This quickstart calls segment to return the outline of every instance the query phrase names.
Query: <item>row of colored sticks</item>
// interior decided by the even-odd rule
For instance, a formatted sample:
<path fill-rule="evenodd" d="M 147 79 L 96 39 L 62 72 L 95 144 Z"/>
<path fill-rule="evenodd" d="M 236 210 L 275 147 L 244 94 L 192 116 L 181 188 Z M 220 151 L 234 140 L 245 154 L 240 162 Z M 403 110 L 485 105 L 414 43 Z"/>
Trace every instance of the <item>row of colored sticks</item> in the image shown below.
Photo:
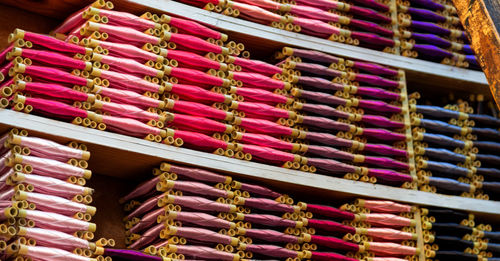
<path fill-rule="evenodd" d="M 422 225 L 425 229 L 423 232 L 423 238 L 425 243 L 424 250 L 426 259 L 447 260 L 458 260 L 465 261 L 480 260 L 484 261 L 489 260 L 497 260 L 500 255 L 500 232 L 494 231 L 490 224 L 479 224 L 474 215 L 454 210 L 434 208 L 421 208 L 422 220 Z"/>
<path fill-rule="evenodd" d="M 181 2 L 209 10 L 290 31 L 298 32 L 327 39 L 403 55 L 409 57 L 416 57 L 461 67 L 479 67 L 466 35 L 456 14 L 456 10 L 451 3 L 437 3 L 432 0 L 397 1 L 357 0 L 354 5 L 342 1 L 328 0 L 313 1 L 299 0 L 237 0 L 233 1 L 225 0 L 179 0 Z"/>
<path fill-rule="evenodd" d="M 86 169 L 90 154 L 86 149 L 85 145 L 74 142 L 64 145 L 45 139 L 28 136 L 27 131 L 14 129 L 1 136 L 0 179 L 0 260 L 81 261 L 111 260 L 103 257 L 104 246 L 114 246 L 114 240 L 100 239 L 91 243 L 97 226 L 89 221 L 96 212 L 96 208 L 91 206 L 93 189 L 84 186 L 86 182 L 91 176 L 91 171 Z"/>
<path fill-rule="evenodd" d="M 400 103 L 407 98 L 405 93 L 399 93 L 405 82 L 397 80 L 404 73 L 374 64 L 347 60 L 312 51 L 284 48 L 279 66 L 237 56 L 249 56 L 241 43 L 226 42 L 226 35 L 194 22 L 164 15 L 145 14 L 140 17 L 127 13 L 109 10 L 113 5 L 108 2 L 97 2 L 71 16 L 56 30 L 61 38 L 66 33 L 66 41 L 17 29 L 9 38 L 11 45 L 0 54 L 2 66 L 1 73 L 10 75 L 1 84 L 2 104 L 18 111 L 30 112 L 102 130 L 108 130 L 153 141 L 207 151 L 236 158 L 256 161 L 307 171 L 342 175 L 349 173 L 348 178 L 372 182 L 378 181 L 414 188 L 416 178 L 406 173 L 411 168 L 407 162 L 406 142 L 412 137 L 402 132 L 410 126 L 401 122 L 404 113 L 409 113 Z M 306 116 L 308 112 L 341 118 L 335 121 L 326 117 Z M 301 89 L 306 85 L 321 89 L 325 92 L 313 92 Z M 311 72 L 318 72 L 321 78 L 300 76 Z M 361 155 L 355 152 L 374 153 L 382 156 Z M 363 123 L 382 128 L 363 128 Z M 352 153 L 333 148 L 333 146 L 349 149 Z M 389 144 L 375 144 L 365 138 Z M 301 57 L 314 63 L 302 63 Z M 369 100 L 365 96 L 383 100 Z M 315 63 L 329 64 L 330 68 Z M 373 115 L 363 114 L 366 109 Z M 340 105 L 335 109 L 327 105 Z M 359 86 L 360 82 L 370 86 Z"/>
<path fill-rule="evenodd" d="M 117 250 L 114 256 L 152 255 L 142 260 L 157 260 L 158 256 L 176 259 L 192 258 L 226 260 L 260 259 L 265 260 L 276 258 L 282 260 L 405 260 L 417 260 L 420 252 L 428 259 L 449 260 L 487 260 L 499 255 L 500 245 L 496 243 L 500 238 L 500 232 L 494 232 L 491 225 L 475 223 L 474 215 L 445 209 L 433 208 L 419 208 L 384 200 L 357 200 L 350 204 L 345 204 L 338 208 L 301 202 L 294 204 L 294 198 L 263 186 L 236 181 L 230 177 L 204 170 L 162 163 L 160 167 L 153 170 L 154 177 L 141 184 L 121 200 L 129 214 L 124 218 L 128 248 L 143 251 Z M 423 232 L 417 233 L 416 219 L 420 221 Z M 416 248 L 418 240 L 422 240 L 424 249 Z"/>
<path fill-rule="evenodd" d="M 338 208 L 301 202 L 294 203 L 294 199 L 290 196 L 276 192 L 266 187 L 234 180 L 230 177 L 205 170 L 162 163 L 158 168 L 153 169 L 154 177 L 141 184 L 120 200 L 129 214 L 124 218 L 127 238 L 126 242 L 130 249 L 140 250 L 152 255 L 175 259 L 234 260 L 267 259 L 294 260 L 342 260 L 346 261 L 363 260 L 397 260 L 416 260 L 418 255 L 415 213 L 417 208 L 389 201 L 371 200 L 358 200 L 353 204 L 348 204 Z M 116 254 L 118 256 L 133 253 L 125 250 Z M 143 260 L 158 260 L 153 258 Z"/>
<path fill-rule="evenodd" d="M 463 28 L 451 1 L 411 0 L 407 6 L 403 5 L 398 5 L 398 28 L 401 34 L 401 41 L 402 55 L 412 57 L 421 57 L 424 59 L 460 67 L 467 67 L 470 65 L 474 68 L 479 68 L 478 64 Z"/>
<path fill-rule="evenodd" d="M 486 199 L 492 197 L 497 200 L 500 187 L 500 157 L 498 156 L 500 132 L 497 130 L 500 126 L 500 120 L 492 116 L 480 114 L 472 114 L 473 110 L 465 101 L 460 103 L 443 107 L 427 105 L 414 105 L 410 106 L 412 117 L 413 135 L 416 159 L 416 168 L 421 190 L 444 193 L 459 194 L 465 196 Z"/>

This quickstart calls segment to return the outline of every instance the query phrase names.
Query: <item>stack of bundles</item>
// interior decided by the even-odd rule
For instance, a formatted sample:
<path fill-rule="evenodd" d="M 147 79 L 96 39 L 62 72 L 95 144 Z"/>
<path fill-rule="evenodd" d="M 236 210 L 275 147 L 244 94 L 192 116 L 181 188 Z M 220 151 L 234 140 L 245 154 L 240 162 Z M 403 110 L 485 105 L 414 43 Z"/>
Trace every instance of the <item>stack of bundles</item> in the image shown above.
<path fill-rule="evenodd" d="M 393 52 L 401 43 L 394 38 L 399 36 L 399 32 L 392 29 L 392 24 L 397 22 L 391 18 L 391 14 L 386 14 L 391 10 L 387 5 L 376 3 L 376 1 L 361 1 L 359 6 L 338 1 L 323 0 L 319 1 L 308 1 L 304 0 L 292 1 L 255 0 L 218 0 L 214 1 L 202 0 L 189 1 L 181 0 L 182 2 L 212 11 L 219 12 L 230 16 L 239 17 L 254 22 L 271 26 L 289 31 L 298 32 L 334 41 L 343 42 L 354 45 L 359 45 L 373 49 Z"/>
<path fill-rule="evenodd" d="M 473 68 L 479 68 L 479 66 L 469 42 L 467 35 L 460 23 L 456 10 L 451 1 L 443 1 L 446 3 L 440 3 L 434 0 L 413 0 L 402 2 L 398 7 L 398 26 L 400 30 L 401 38 L 407 38 L 401 43 L 402 55 L 409 57 L 418 57 L 423 59 L 466 68 L 470 66 Z"/>
<path fill-rule="evenodd" d="M 224 43 L 228 36 L 194 22 L 164 15 L 159 16 L 147 13 L 140 17 L 131 14 L 108 10 L 113 4 L 97 2 L 68 18 L 54 33 L 61 37 L 67 32 L 66 42 L 17 29 L 10 37 L 12 45 L 3 52 L 3 57 L 11 59 L 5 66 L 11 77 L 2 83 L 2 92 L 7 98 L 2 100 L 16 110 L 33 111 L 40 114 L 103 130 L 107 128 L 115 132 L 178 146 L 183 144 L 190 148 L 248 160 L 253 159 L 265 163 L 313 172 L 317 169 L 331 173 L 351 173 L 371 176 L 400 183 L 412 181 L 411 177 L 391 170 L 360 167 L 322 158 L 308 158 L 294 153 L 314 150 L 316 155 L 402 170 L 408 169 L 408 164 L 392 159 L 356 155 L 340 152 L 330 147 L 322 148 L 308 147 L 276 139 L 284 135 L 290 141 L 294 138 L 319 141 L 323 144 L 346 147 L 401 157 L 407 157 L 407 151 L 388 146 L 369 144 L 336 137 L 327 133 L 312 133 L 292 128 L 298 117 L 292 105 L 294 101 L 288 94 L 296 77 L 284 72 L 282 68 L 259 61 L 238 57 L 239 54 L 249 57 L 242 44 L 232 42 Z M 391 141 L 404 141 L 407 136 L 380 129 L 364 129 L 339 122 L 342 131 L 387 138 Z M 348 106 L 352 103 L 389 114 L 405 111 L 400 107 L 377 101 L 344 100 L 342 106 Z M 400 86 L 404 83 L 369 75 L 349 73 L 356 81 L 360 77 L 369 82 Z M 402 128 L 404 124 L 381 117 L 363 115 L 362 119 L 396 128 Z M 358 88 L 362 91 L 398 100 L 407 96 L 371 88 Z M 398 72 L 378 66 L 356 62 L 359 66 L 393 74 Z M 360 115 L 351 115 L 355 120 Z M 354 86 L 349 92 L 356 92 Z M 51 49 L 46 51 L 34 48 Z"/>
<path fill-rule="evenodd" d="M 405 133 L 410 124 L 403 121 L 408 109 L 401 104 L 407 98 L 404 81 L 400 80 L 404 73 L 374 64 L 357 61 L 346 60 L 319 52 L 285 47 L 282 53 L 275 54 L 283 68 L 283 74 L 287 75 L 293 86 L 290 94 L 296 99 L 292 106 L 297 112 L 296 122 L 301 130 L 298 139 L 304 140 L 299 151 L 306 154 L 345 161 L 349 164 L 361 164 L 409 173 L 410 167 L 407 160 L 413 155 L 407 151 L 407 142 L 411 137 Z M 366 181 L 379 179 L 386 183 L 395 183 L 410 188 L 413 179 L 411 175 L 387 170 L 370 169 L 367 173 L 362 166 L 360 171 L 343 170 L 349 173 L 345 178 Z M 315 165 L 311 159 L 307 163 Z M 269 142 L 266 146 L 273 146 Z"/>
<path fill-rule="evenodd" d="M 443 107 L 424 105 L 414 105 L 410 106 L 412 117 L 413 134 L 419 182 L 421 189 L 427 191 L 457 194 L 468 197 L 488 199 L 492 196 L 497 198 L 500 185 L 499 181 L 500 177 L 498 149 L 500 149 L 500 143 L 496 142 L 500 137 L 500 133 L 498 129 L 500 122 L 497 118 L 488 115 L 478 114 L 473 114 L 473 109 L 465 102 L 461 102 L 457 105 L 448 105 Z"/>
<path fill-rule="evenodd" d="M 25 130 L 12 129 L 9 133 L 4 134 L 0 139 L 2 145 L 0 163 L 0 260 L 30 260 L 51 261 L 55 260 L 66 261 L 70 260 L 83 261 L 108 260 L 103 257 L 103 246 L 115 244 L 113 240 L 100 239 L 91 243 L 97 226 L 89 221 L 96 212 L 96 208 L 88 205 L 92 200 L 93 189 L 85 187 L 85 183 L 91 176 L 91 171 L 86 169 L 90 154 L 86 149 L 85 145 L 72 142 L 66 146 L 45 139 L 29 136 Z"/>
<path fill-rule="evenodd" d="M 228 86 L 231 81 L 199 71 L 214 67 L 209 71 L 217 75 L 216 68 L 227 69 L 227 65 L 201 56 L 192 52 L 216 53 L 222 58 L 232 50 L 209 42 L 191 35 L 171 32 L 171 28 L 167 22 L 184 25 L 183 29 L 223 39 L 228 37 L 193 22 L 162 16 L 162 24 L 155 22 L 157 17 L 147 13 L 143 18 L 126 13 L 105 9 L 113 4 L 97 2 L 68 18 L 55 32 L 61 38 L 63 33 L 68 33 L 66 42 L 42 35 L 16 30 L 9 39 L 14 44 L 3 52 L 3 58 L 13 59 L 5 68 L 11 67 L 8 72 L 12 78 L 3 83 L 3 89 L 20 92 L 11 97 L 13 108 L 17 110 L 32 108 L 38 113 L 103 130 L 107 128 L 115 132 L 180 146 L 184 141 L 196 143 L 206 137 L 193 132 L 175 131 L 164 126 L 193 125 L 205 127 L 207 132 L 228 132 L 232 130 L 230 125 L 206 118 L 169 113 L 163 110 L 180 111 L 184 110 L 193 113 L 213 115 L 224 120 L 231 119 L 232 113 L 197 103 L 179 103 L 167 98 L 174 95 L 174 90 L 185 88 L 184 92 L 220 102 L 230 102 L 231 98 L 216 94 L 195 85 L 177 85 L 172 82 L 193 80 L 205 88 L 211 85 Z M 176 48 L 176 43 L 181 43 L 184 49 L 195 48 L 191 52 L 173 50 L 168 52 L 164 47 Z M 180 63 L 166 56 L 185 61 L 187 67 L 193 63 L 196 69 L 175 67 Z M 33 48 L 17 48 L 15 43 L 28 41 Z M 70 42 L 78 43 L 79 40 L 83 47 Z"/>
<path fill-rule="evenodd" d="M 299 202 L 295 205 L 292 197 L 274 191 L 262 186 L 235 181 L 229 176 L 225 176 L 205 170 L 178 166 L 162 163 L 160 168 L 152 170 L 155 177 L 141 184 L 121 200 L 129 214 L 124 218 L 129 249 L 142 251 L 153 256 L 149 260 L 157 260 L 154 256 L 177 259 L 230 260 L 259 259 L 303 260 L 384 260 L 389 257 L 401 260 L 406 257 L 416 260 L 419 250 L 416 246 L 415 221 L 412 217 L 415 208 L 389 201 L 367 200 L 357 200 L 354 205 L 346 205 L 339 209 L 333 207 Z M 131 255 L 140 252 L 106 249 L 105 254 L 113 256 L 125 256 L 124 251 Z"/>
<path fill-rule="evenodd" d="M 239 130 L 228 123 L 241 112 L 228 108 L 237 95 L 222 95 L 220 89 L 234 85 L 242 85 L 241 81 L 224 79 L 227 70 L 242 70 L 241 66 L 234 64 L 225 64 L 225 60 L 232 62 L 244 60 L 236 56 L 240 54 L 248 57 L 243 45 L 230 42 L 223 46 L 228 36 L 194 22 L 164 15 L 160 17 L 147 13 L 140 17 L 125 13 L 108 10 L 113 4 L 97 2 L 70 17 L 53 32 L 61 38 L 67 32 L 66 42 L 42 35 L 16 30 L 10 37 L 12 45 L 2 52 L 4 71 L 9 71 L 11 78 L 2 82 L 2 92 L 8 99 L 2 99 L 2 104 L 7 105 L 10 98 L 13 109 L 29 112 L 34 108 L 36 113 L 103 130 L 107 128 L 115 132 L 179 146 L 185 143 L 190 147 L 211 152 L 216 150 L 234 157 L 235 144 L 229 143 L 232 130 Z M 287 84 L 258 74 L 249 76 L 255 78 L 262 77 L 284 88 Z M 259 61 L 245 60 L 247 66 L 259 67 Z M 240 158 L 251 159 L 251 154 L 241 152 L 236 155 Z M 34 47 L 50 49 L 45 51 Z"/>
<path fill-rule="evenodd" d="M 427 229 L 423 231 L 425 246 L 425 255 L 427 259 L 432 259 L 444 261 L 451 260 L 459 261 L 480 260 L 497 260 L 500 255 L 500 232 L 492 231 L 492 226 L 489 224 L 478 224 L 474 219 L 474 215 L 449 209 L 427 208 L 429 209 L 421 208 L 423 227 Z"/>

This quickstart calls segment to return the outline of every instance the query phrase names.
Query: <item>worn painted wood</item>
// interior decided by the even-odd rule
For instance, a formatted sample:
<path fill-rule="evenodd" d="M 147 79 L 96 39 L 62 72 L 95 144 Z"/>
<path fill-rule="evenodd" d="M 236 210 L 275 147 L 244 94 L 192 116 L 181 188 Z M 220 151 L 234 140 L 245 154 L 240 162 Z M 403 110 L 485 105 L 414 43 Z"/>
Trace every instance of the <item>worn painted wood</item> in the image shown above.
<path fill-rule="evenodd" d="M 470 36 L 471 44 L 477 55 L 479 63 L 485 73 L 488 80 L 491 92 L 500 109 L 500 37 L 498 32 L 500 21 L 500 2 L 493 0 L 453 0 L 458 12 L 461 21 Z"/>
<path fill-rule="evenodd" d="M 1 109 L 0 114 L 0 133 L 4 132 L 13 127 L 25 129 L 35 135 L 63 143 L 75 140 L 86 144 L 92 153 L 89 164 L 94 172 L 125 179 L 143 179 L 150 174 L 151 169 L 164 161 L 197 167 L 207 168 L 222 173 L 228 173 L 236 177 L 261 182 L 290 191 L 309 193 L 340 199 L 344 198 L 363 197 L 386 199 L 420 205 L 436 206 L 472 212 L 481 215 L 500 215 L 500 202 L 480 200 L 455 196 L 443 195 L 376 184 L 367 183 L 322 175 L 286 169 L 258 163 L 239 160 L 183 148 L 179 148 L 122 135 L 88 128 L 32 115 Z"/>

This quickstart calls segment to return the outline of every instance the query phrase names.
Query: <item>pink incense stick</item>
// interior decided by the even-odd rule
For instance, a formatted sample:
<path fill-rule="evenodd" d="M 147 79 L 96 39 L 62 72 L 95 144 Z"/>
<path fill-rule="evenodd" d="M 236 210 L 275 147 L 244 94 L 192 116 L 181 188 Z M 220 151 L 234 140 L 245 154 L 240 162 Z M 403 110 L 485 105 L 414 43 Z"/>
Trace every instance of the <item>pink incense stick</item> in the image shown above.
<path fill-rule="evenodd" d="M 246 87 L 252 86 L 257 88 L 274 90 L 275 89 L 284 89 L 288 90 L 290 87 L 290 83 L 272 79 L 264 75 L 258 73 L 240 72 L 229 72 L 229 78 L 242 81 Z"/>
<path fill-rule="evenodd" d="M 271 76 L 278 73 L 282 73 L 283 69 L 279 67 L 260 61 L 256 60 L 243 58 L 234 56 L 229 57 L 233 64 L 238 65 L 245 69 L 256 73 L 260 73 L 266 75 Z"/>
<path fill-rule="evenodd" d="M 153 92 L 163 93 L 163 87 L 157 84 L 150 82 L 138 77 L 127 74 L 109 71 L 97 69 L 98 68 L 93 68 L 91 75 L 99 77 L 109 80 L 111 83 L 111 85 L 122 86 L 123 88 L 139 92 L 144 92 L 148 91 Z"/>
<path fill-rule="evenodd" d="M 205 26 L 193 21 L 177 17 L 173 17 L 163 14 L 160 18 L 161 23 L 166 23 L 188 33 L 199 37 L 208 38 L 219 39 L 225 42 L 228 38 L 227 35 L 211 29 Z M 218 2 L 218 0 L 214 1 L 208 1 L 211 2 Z"/>
<path fill-rule="evenodd" d="M 194 132 L 179 130 L 175 130 L 174 134 L 174 138 L 181 138 L 187 146 L 194 148 L 198 150 L 209 151 L 213 151 L 219 148 L 226 149 L 228 148 L 228 144 L 225 142 L 203 134 Z"/>
<path fill-rule="evenodd" d="M 38 188 L 42 188 L 45 192 L 58 196 L 68 198 L 72 197 L 79 194 L 86 195 L 91 194 L 93 190 L 89 188 L 73 184 L 54 178 L 36 175 L 34 174 L 26 175 L 22 173 L 15 173 L 13 179 L 16 181 L 31 184 L 35 187 L 35 192 Z"/>
<path fill-rule="evenodd" d="M 191 67 L 196 68 L 200 70 L 213 69 L 220 70 L 224 69 L 225 70 L 227 69 L 227 65 L 207 58 L 205 57 L 191 52 L 178 50 L 174 50 L 160 49 L 160 55 L 166 58 L 178 61 L 182 65 L 188 65 L 180 67 Z"/>
<path fill-rule="evenodd" d="M 175 112 L 179 112 L 196 116 L 211 118 L 221 120 L 229 120 L 234 117 L 232 113 L 228 112 L 195 102 L 167 100 L 167 108 Z"/>
<path fill-rule="evenodd" d="M 218 174 L 204 169 L 192 168 L 183 167 L 166 163 L 162 163 L 162 170 L 171 172 L 190 179 L 213 183 L 222 183 L 227 184 L 231 182 L 231 177 Z"/>
<path fill-rule="evenodd" d="M 24 256 L 37 260 L 43 260 L 66 261 L 92 261 L 92 258 L 88 257 L 81 256 L 61 249 L 48 247 L 35 246 L 21 245 L 20 248 L 19 253 Z"/>
<path fill-rule="evenodd" d="M 87 178 L 87 179 L 91 177 L 91 171 L 77 167 L 64 163 L 54 160 L 44 158 L 40 158 L 31 156 L 23 156 L 16 154 L 14 158 L 15 163 L 29 164 L 33 167 L 33 171 L 41 175 L 53 177 L 58 178 L 66 178 L 71 176 L 82 177 Z"/>
<path fill-rule="evenodd" d="M 29 41 L 33 43 L 55 51 L 64 52 L 74 54 L 78 53 L 81 54 L 88 55 L 92 53 L 92 49 L 83 47 L 76 45 L 64 42 L 48 36 L 43 35 L 25 31 L 17 29 L 9 37 L 9 43 L 17 39 L 24 39 L 25 41 Z"/>
<path fill-rule="evenodd" d="M 92 60 L 101 62 L 110 65 L 111 70 L 117 69 L 123 71 L 131 73 L 135 73 L 143 75 L 147 75 L 149 76 L 163 78 L 163 72 L 158 70 L 154 68 L 149 67 L 134 60 L 133 59 L 121 58 L 108 55 L 102 55 L 94 53 L 92 57 Z"/>
<path fill-rule="evenodd" d="M 37 245 L 55 247 L 70 251 L 74 250 L 75 248 L 90 249 L 89 243 L 87 240 L 76 237 L 72 235 L 55 230 L 37 228 L 21 227 L 19 229 L 18 235 L 22 236 L 36 240 Z"/>
<path fill-rule="evenodd" d="M 174 93 L 186 100 L 202 103 L 212 103 L 216 102 L 221 103 L 228 103 L 233 99 L 229 96 L 225 95 L 216 93 L 193 85 L 176 84 L 166 86 L 166 92 Z"/>
<path fill-rule="evenodd" d="M 162 208 L 157 209 L 149 212 L 141 218 L 141 220 L 131 228 L 127 231 L 134 234 L 138 233 L 146 229 L 151 227 L 152 225 L 157 223 L 157 220 L 159 216 L 165 214 L 166 210 Z"/>
<path fill-rule="evenodd" d="M 87 62 L 69 57 L 56 52 L 52 52 L 32 49 L 20 48 L 14 48 L 12 51 L 13 55 L 28 58 L 34 61 L 38 61 L 44 63 L 73 69 L 86 70 L 90 70 L 92 66 L 90 62 Z"/>
<path fill-rule="evenodd" d="M 217 132 L 226 133 L 230 133 L 234 128 L 230 125 L 224 124 L 217 121 L 212 120 L 205 118 L 192 116 L 181 114 L 172 114 L 171 118 L 167 119 L 167 121 L 175 126 L 184 126 L 189 127 L 195 129 L 206 131 L 212 133 Z"/>
<path fill-rule="evenodd" d="M 92 93 L 99 94 L 103 96 L 111 98 L 111 101 L 118 103 L 130 104 L 144 108 L 152 107 L 153 108 L 160 108 L 160 109 L 164 107 L 165 103 L 156 99 L 145 96 L 132 91 L 122 90 L 111 88 L 105 88 L 98 86 L 94 86 Z"/>
<path fill-rule="evenodd" d="M 96 227 L 94 223 L 83 221 L 70 217 L 55 213 L 41 211 L 35 210 L 20 210 L 18 216 L 23 217 L 27 219 L 32 220 L 36 222 L 37 227 L 57 230 L 63 232 L 72 233 L 78 231 L 86 231 L 95 232 Z"/>
<path fill-rule="evenodd" d="M 149 60 L 157 62 L 163 62 L 163 57 L 161 56 L 129 44 L 117 43 L 92 39 L 83 39 L 82 44 L 94 47 L 100 46 L 105 49 L 106 49 L 112 54 L 116 56 L 121 57 L 133 59 L 140 62 L 144 62 Z"/>
<path fill-rule="evenodd" d="M 190 196 L 175 196 L 169 195 L 165 198 L 165 202 L 171 203 L 179 205 L 193 209 L 200 210 L 208 211 L 225 212 L 233 212 L 236 210 L 236 206 L 227 204 L 223 204 L 200 197 Z"/>
<path fill-rule="evenodd" d="M 413 208 L 412 206 L 402 204 L 390 201 L 377 200 L 373 200 L 359 199 L 358 201 L 360 206 L 363 207 L 367 208 L 375 212 L 394 213 L 402 213 L 411 212 Z"/>
<path fill-rule="evenodd" d="M 162 191 L 166 189 L 172 189 L 195 194 L 208 196 L 228 198 L 232 198 L 234 195 L 232 192 L 219 189 L 213 187 L 202 183 L 190 181 L 174 181 L 168 180 L 170 181 L 166 181 L 166 185 L 162 189 Z"/>
<path fill-rule="evenodd" d="M 236 227 L 234 223 L 224 220 L 208 214 L 200 212 L 187 212 L 183 211 L 179 212 L 172 211 L 168 211 L 168 218 L 174 219 L 182 222 L 186 222 L 198 225 L 204 227 L 222 228 L 227 229 Z"/>
<path fill-rule="evenodd" d="M 165 121 L 165 117 L 148 111 L 143 110 L 137 107 L 132 105 L 109 102 L 97 101 L 97 99 L 93 105 L 93 108 L 98 109 L 105 112 L 109 112 L 111 115 L 135 119 L 143 122 L 147 122 L 151 120 L 155 120 L 163 122 Z"/>
<path fill-rule="evenodd" d="M 72 101 L 77 101 L 84 102 L 86 101 L 91 102 L 95 100 L 95 96 L 74 90 L 58 84 L 50 83 L 32 82 L 16 81 L 16 86 L 17 90 L 29 93 L 42 95 L 44 96 L 64 99 Z"/>

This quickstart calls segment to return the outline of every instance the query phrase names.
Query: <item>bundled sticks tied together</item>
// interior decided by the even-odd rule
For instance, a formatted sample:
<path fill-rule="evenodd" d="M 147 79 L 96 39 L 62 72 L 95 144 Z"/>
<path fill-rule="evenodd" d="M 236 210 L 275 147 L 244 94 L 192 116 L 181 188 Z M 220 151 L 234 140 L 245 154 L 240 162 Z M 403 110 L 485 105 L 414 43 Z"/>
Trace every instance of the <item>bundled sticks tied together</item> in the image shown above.
<path fill-rule="evenodd" d="M 498 155 L 500 132 L 500 121 L 495 117 L 484 114 L 474 114 L 474 109 L 466 102 L 460 101 L 456 104 L 443 107 L 416 104 L 410 106 L 412 118 L 413 134 L 415 149 L 417 173 L 421 190 L 444 193 L 459 194 L 463 196 L 483 199 L 498 198 L 498 192 L 500 188 L 500 171 L 499 167 L 500 159 Z"/>
<path fill-rule="evenodd" d="M 102 256 L 104 252 L 104 246 L 114 246 L 114 240 L 100 239 L 93 242 L 96 225 L 90 221 L 96 212 L 96 208 L 91 206 L 93 189 L 85 186 L 87 180 L 91 178 L 92 172 L 87 169 L 87 161 L 91 156 L 85 145 L 74 142 L 64 145 L 45 139 L 29 136 L 27 131 L 14 129 L 1 136 L 0 181 L 0 260 L 81 261 L 112 260 L 108 257 Z"/>
<path fill-rule="evenodd" d="M 401 37 L 401 54 L 408 57 L 418 57 L 424 59 L 465 68 L 470 67 L 476 69 L 480 68 L 470 44 L 467 34 L 461 24 L 452 1 L 411 0 L 413 1 L 402 1 L 398 5 L 398 26 Z"/>
<path fill-rule="evenodd" d="M 417 246 L 416 222 L 414 215 L 418 208 L 389 201 L 371 200 L 357 200 L 351 204 L 345 204 L 339 208 L 302 202 L 295 203 L 291 196 L 282 194 L 265 187 L 234 180 L 230 176 L 226 176 L 202 169 L 191 168 L 162 163 L 160 167 L 153 169 L 154 178 L 145 181 L 121 199 L 128 214 L 124 219 L 129 250 L 104 250 L 107 255 L 125 257 L 129 260 L 161 260 L 157 257 L 177 259 L 230 260 L 248 260 L 252 259 L 265 260 L 275 259 L 284 260 L 388 260 L 406 260 L 416 260 L 421 250 Z M 141 259 L 131 259 L 137 255 L 144 256 L 144 252 L 152 256 Z"/>
<path fill-rule="evenodd" d="M 409 126 L 407 105 L 403 103 L 407 98 L 403 72 L 374 64 L 348 60 L 317 52 L 286 47 L 275 58 L 279 60 L 277 65 L 251 59 L 243 44 L 228 40 L 227 35 L 192 21 L 169 16 L 146 13 L 141 16 L 110 10 L 114 6 L 109 2 L 98 1 L 72 15 L 52 33 L 60 39 L 16 29 L 10 36 L 11 45 L 1 53 L 2 71 L 7 76 L 1 84 L 3 106 L 19 111 L 30 112 L 92 128 L 110 131 L 176 146 L 181 146 L 246 160 L 252 160 L 304 171 L 346 176 L 350 179 L 416 188 L 416 177 L 409 174 L 413 168 L 408 160 L 412 153 L 406 146 L 411 137 L 407 131 Z"/>
<path fill-rule="evenodd" d="M 426 229 L 422 232 L 425 244 L 425 255 L 426 259 L 444 260 L 458 260 L 462 261 L 473 260 L 497 260 L 500 256 L 500 233 L 489 224 L 485 224 L 479 223 L 473 214 L 446 209 L 430 208 L 421 208 L 420 211 L 422 215 L 422 226 Z"/>
<path fill-rule="evenodd" d="M 402 1 L 379 1 L 375 0 L 345 1 L 322 0 L 318 1 L 292 0 L 194 0 L 181 0 L 181 2 L 192 5 L 212 11 L 289 31 L 298 32 L 322 38 L 405 56 L 424 59 L 465 68 L 470 67 L 478 69 L 479 65 L 470 46 L 467 35 L 461 26 L 456 11 L 451 1 L 420 0 Z"/>

